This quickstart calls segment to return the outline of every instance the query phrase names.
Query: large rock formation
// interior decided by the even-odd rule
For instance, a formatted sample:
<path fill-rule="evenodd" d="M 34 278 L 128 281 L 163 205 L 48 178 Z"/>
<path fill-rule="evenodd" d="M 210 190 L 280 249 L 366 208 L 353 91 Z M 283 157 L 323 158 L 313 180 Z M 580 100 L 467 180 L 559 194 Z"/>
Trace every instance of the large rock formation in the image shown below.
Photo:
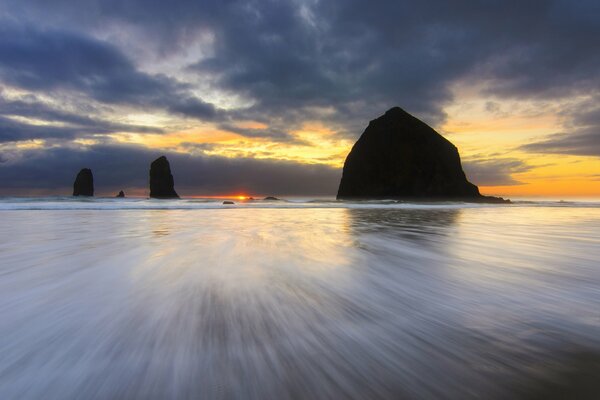
<path fill-rule="evenodd" d="M 125 198 L 125 194 L 123 190 L 122 190 L 114 197 L 119 198 Z"/>
<path fill-rule="evenodd" d="M 488 197 L 480 195 L 478 187 L 468 181 L 462 168 L 458 150 L 454 145 L 426 124 L 398 107 L 394 107 L 386 112 L 383 116 L 371 121 L 346 158 L 337 197 L 339 199 L 391 199 L 426 200 L 504 201 L 501 199 Z"/>
<path fill-rule="evenodd" d="M 93 196 L 94 192 L 93 177 L 91 169 L 87 168 L 83 168 L 77 175 L 73 185 L 73 196 Z"/>
<path fill-rule="evenodd" d="M 162 156 L 151 163 L 149 175 L 150 177 L 150 197 L 153 198 L 165 199 L 172 198 L 180 198 L 174 189 L 174 180 L 170 168 L 170 164 L 165 156 Z"/>

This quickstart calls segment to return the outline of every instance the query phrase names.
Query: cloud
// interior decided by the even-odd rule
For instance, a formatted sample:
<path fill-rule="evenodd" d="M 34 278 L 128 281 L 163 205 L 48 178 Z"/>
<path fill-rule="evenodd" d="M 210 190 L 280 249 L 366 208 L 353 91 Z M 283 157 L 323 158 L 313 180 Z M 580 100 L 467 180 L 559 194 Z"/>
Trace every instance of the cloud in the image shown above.
<path fill-rule="evenodd" d="M 340 170 L 322 165 L 313 165 L 282 161 L 248 159 L 244 158 L 232 159 L 221 157 L 185 154 L 170 152 L 164 153 L 139 146 L 131 146 L 107 144 L 87 147 L 56 147 L 47 149 L 43 152 L 32 150 L 20 150 L 15 152 L 10 159 L 0 164 L 0 181 L 4 183 L 2 188 L 6 192 L 26 192 L 30 190 L 42 190 L 55 193 L 71 186 L 75 175 L 82 167 L 90 167 L 93 171 L 97 190 L 102 193 L 111 193 L 123 189 L 127 192 L 132 188 L 147 188 L 149 163 L 162 154 L 166 154 L 170 162 L 175 179 L 176 189 L 182 194 L 218 195 L 239 193 L 285 195 L 335 195 L 341 174 Z"/>
<path fill-rule="evenodd" d="M 547 102 L 597 95 L 600 84 L 600 40 L 600 25 L 597 21 L 600 3 L 590 0 L 488 1 L 484 2 L 435 0 L 423 2 L 383 0 L 374 5 L 360 0 L 303 1 L 255 0 L 175 0 L 167 2 L 139 0 L 3 0 L 0 10 L 0 82 L 15 88 L 47 95 L 75 96 L 84 105 L 107 104 L 119 109 L 169 113 L 169 117 L 210 120 L 214 125 L 249 138 L 262 137 L 275 143 L 295 140 L 290 133 L 309 121 L 318 121 L 342 137 L 357 138 L 369 121 L 396 104 L 436 127 L 445 120 L 444 107 L 453 101 L 453 85 L 484 85 L 490 97 L 489 112 L 503 112 L 496 104 L 506 98 L 542 98 Z M 74 138 L 121 128 L 141 131 L 145 128 L 109 125 L 100 113 L 79 114 L 55 108 L 51 111 L 31 102 L 31 111 L 11 114 L 68 124 L 65 129 L 35 127 L 2 116 L 1 140 L 20 140 L 36 137 Z M 589 110 L 566 109 L 564 133 L 522 147 L 527 151 L 598 155 L 598 116 Z M 509 174 L 526 167 L 506 160 L 471 161 L 473 180 L 481 184 L 516 184 Z M 264 129 L 239 128 L 237 122 L 251 120 L 269 125 Z"/>
<path fill-rule="evenodd" d="M 110 130 L 96 128 L 94 129 L 78 127 L 65 127 L 41 125 L 37 125 L 15 121 L 11 119 L 0 116 L 0 142 L 24 141 L 36 139 L 71 139 L 79 137 L 85 137 L 90 134 L 100 133 L 100 134 L 113 132 Z"/>
<path fill-rule="evenodd" d="M 143 107 L 163 108 L 171 112 L 202 119 L 213 119 L 218 111 L 214 106 L 187 93 L 190 86 L 160 74 L 152 75 L 139 71 L 129 59 L 118 48 L 107 42 L 95 39 L 84 34 L 57 29 L 42 30 L 28 26 L 22 26 L 4 22 L 0 27 L 0 80 L 9 85 L 33 91 L 43 91 L 47 92 L 62 91 L 81 93 L 98 102 Z"/>
<path fill-rule="evenodd" d="M 462 164 L 468 179 L 473 183 L 480 186 L 498 186 L 519 185 L 524 183 L 515 180 L 512 176 L 513 174 L 527 172 L 533 168 L 524 162 L 518 159 L 510 158 L 494 158 L 492 159 L 474 159 L 463 161 Z"/>
<path fill-rule="evenodd" d="M 57 109 L 34 98 L 28 101 L 16 100 L 7 100 L 0 95 L 0 142 L 37 139 L 60 138 L 83 138 L 89 135 L 95 135 L 119 132 L 154 133 L 163 133 L 161 128 L 131 124 L 126 124 L 108 121 L 104 119 L 90 117 L 84 114 L 84 109 L 74 112 Z M 13 117 L 22 117 L 30 119 L 41 120 L 47 123 L 43 125 L 28 123 Z"/>
<path fill-rule="evenodd" d="M 592 130 L 579 130 L 572 133 L 560 133 L 552 135 L 548 138 L 537 142 L 534 142 L 521 146 L 520 149 L 532 153 L 547 153 L 571 155 L 590 156 L 600 157 L 600 130 L 596 128 Z"/>
<path fill-rule="evenodd" d="M 565 128 L 570 129 L 570 132 L 557 133 L 549 136 L 541 140 L 526 144 L 520 147 L 521 150 L 533 153 L 548 153 L 600 157 L 600 106 L 598 105 L 600 100 L 600 94 L 582 101 L 577 102 L 562 112 L 566 117 Z"/>
<path fill-rule="evenodd" d="M 29 27 L 21 27 L 7 24 L 0 27 L 0 77 L 7 83 L 30 90 L 66 88 L 83 92 L 98 100 L 108 102 L 139 102 L 171 90 L 172 83 L 161 77 L 154 77 L 138 72 L 124 55 L 109 44 L 76 33 L 57 30 L 42 31 Z"/>
<path fill-rule="evenodd" d="M 184 97 L 180 99 L 176 99 L 177 95 L 175 92 L 173 95 L 174 99 L 169 98 L 156 102 L 156 104 L 163 105 L 168 110 L 174 113 L 178 113 L 183 115 L 205 120 L 212 120 L 217 116 L 218 110 L 214 105 L 203 101 L 197 98 L 189 97 Z"/>
<path fill-rule="evenodd" d="M 307 144 L 300 140 L 283 128 L 278 128 L 274 126 L 270 126 L 264 129 L 252 129 L 240 127 L 230 123 L 223 123 L 219 125 L 220 129 L 240 135 L 249 138 L 256 138 L 258 137 L 274 139 L 279 142 L 284 142 L 300 144 Z"/>
<path fill-rule="evenodd" d="M 283 118 L 292 123 L 299 113 L 304 120 L 320 116 L 313 111 L 327 106 L 335 110 L 325 119 L 339 124 L 341 133 L 357 137 L 364 122 L 397 104 L 437 125 L 444 119 L 443 106 L 453 99 L 449 87 L 457 81 L 487 80 L 490 94 L 497 96 L 560 96 L 599 87 L 600 44 L 591 38 L 600 36 L 600 27 L 592 16 L 599 13 L 596 1 L 496 1 L 475 3 L 467 1 L 450 2 L 442 1 L 414 2 L 393 0 L 379 1 L 376 7 L 359 0 L 331 1 L 216 1 L 173 0 L 167 3 L 127 0 L 33 1 L 6 0 L 6 12 L 18 19 L 29 18 L 37 23 L 54 26 L 68 22 L 74 29 L 94 33 L 111 26 L 117 38 L 134 35 L 156 54 L 168 58 L 185 52 L 198 35 L 206 34 L 211 37 L 209 48 L 186 70 L 211 83 L 214 90 L 246 97 L 252 105 L 245 111 L 254 118 Z M 134 77 L 123 89 L 135 99 L 140 82 L 147 82 L 151 94 L 170 83 L 164 79 L 129 73 L 131 67 L 120 59 L 121 75 Z M 111 97 L 113 86 L 90 88 L 99 97 Z M 212 109 L 199 106 L 196 111 L 204 118 L 211 118 Z M 169 109 L 192 115 L 184 103 Z M 101 51 L 106 57 L 120 58 Z"/>

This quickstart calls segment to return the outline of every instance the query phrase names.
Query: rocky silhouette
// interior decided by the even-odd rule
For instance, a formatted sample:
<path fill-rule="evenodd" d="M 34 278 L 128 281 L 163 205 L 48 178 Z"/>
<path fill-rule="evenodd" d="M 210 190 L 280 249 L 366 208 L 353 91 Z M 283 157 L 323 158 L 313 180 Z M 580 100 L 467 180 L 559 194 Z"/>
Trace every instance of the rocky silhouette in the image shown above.
<path fill-rule="evenodd" d="M 276 201 L 280 200 L 279 198 L 271 196 L 268 196 L 264 198 L 264 200 L 269 201 Z"/>
<path fill-rule="evenodd" d="M 73 185 L 73 196 L 94 196 L 94 190 L 93 177 L 91 169 L 87 168 L 82 168 L 77 175 Z"/>
<path fill-rule="evenodd" d="M 150 177 L 150 197 L 159 199 L 180 198 L 174 189 L 174 180 L 170 168 L 170 164 L 165 156 L 162 156 L 151 163 L 149 175 Z"/>
<path fill-rule="evenodd" d="M 114 197 L 119 198 L 124 198 L 125 196 L 124 190 L 123 192 L 122 190 Z"/>
<path fill-rule="evenodd" d="M 468 181 L 462 168 L 459 153 L 454 145 L 426 124 L 398 107 L 394 107 L 378 118 L 372 121 L 355 144 L 345 160 L 342 177 L 337 195 L 337 199 L 388 199 L 411 200 L 457 200 L 503 202 L 503 199 L 481 195 L 477 186 Z"/>
<path fill-rule="evenodd" d="M 223 201 L 223 203 L 221 204 L 227 205 L 231 205 L 236 204 L 232 201 Z"/>

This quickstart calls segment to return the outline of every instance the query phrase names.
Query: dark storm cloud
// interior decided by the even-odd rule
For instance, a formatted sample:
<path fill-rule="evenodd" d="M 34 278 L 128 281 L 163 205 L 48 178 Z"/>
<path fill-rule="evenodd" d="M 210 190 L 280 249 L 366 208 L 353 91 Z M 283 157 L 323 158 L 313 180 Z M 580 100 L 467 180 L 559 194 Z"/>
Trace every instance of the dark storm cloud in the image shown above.
<path fill-rule="evenodd" d="M 50 90 L 60 88 L 68 88 L 86 93 L 95 99 L 108 102 L 136 102 L 157 96 L 161 93 L 172 90 L 169 81 L 160 77 L 155 78 L 137 72 L 131 63 L 119 51 L 108 44 L 75 33 L 55 30 L 43 31 L 28 27 L 18 27 L 10 23 L 0 28 L 0 76 L 3 81 L 16 86 L 32 90 Z"/>
<path fill-rule="evenodd" d="M 140 106 L 160 107 L 183 115 L 206 119 L 213 119 L 217 112 L 214 106 L 187 94 L 188 85 L 173 80 L 162 75 L 150 75 L 139 71 L 121 51 L 109 43 L 97 40 L 80 33 L 53 29 L 41 30 L 36 28 L 8 23 L 0 26 L 0 80 L 6 84 L 33 91 L 43 91 L 67 90 L 85 94 L 94 100 L 106 103 Z"/>
<path fill-rule="evenodd" d="M 491 94 L 507 96 L 565 95 L 569 92 L 598 87 L 600 59 L 600 42 L 592 39 L 600 36 L 599 6 L 597 1 L 485 1 L 429 1 L 421 2 L 390 0 L 373 3 L 356 0 L 334 1 L 205 1 L 179 0 L 164 2 L 138 0 L 30 1 L 9 0 L 9 14 L 47 24 L 68 23 L 81 29 L 97 29 L 109 22 L 135 28 L 148 38 L 147 45 L 165 54 L 181 51 L 197 33 L 210 32 L 214 37 L 212 57 L 201 60 L 189 68 L 204 76 L 211 75 L 218 87 L 246 95 L 256 101 L 251 110 L 258 116 L 275 116 L 302 108 L 304 118 L 313 116 L 309 107 L 333 107 L 332 121 L 344 122 L 345 131 L 358 137 L 358 128 L 393 105 L 399 105 L 436 123 L 444 118 L 441 108 L 451 97 L 448 85 L 467 76 L 489 80 Z"/>
<path fill-rule="evenodd" d="M 187 116 L 195 117 L 199 119 L 210 120 L 215 118 L 217 114 L 217 110 L 215 106 L 196 98 L 186 97 L 188 98 L 176 99 L 177 94 L 173 94 L 174 99 L 166 99 L 162 101 L 157 101 L 156 104 L 163 105 L 170 111 L 174 113 L 178 113 Z"/>
<path fill-rule="evenodd" d="M 526 172 L 533 168 L 520 160 L 512 158 L 495 158 L 493 159 L 474 159 L 463 161 L 463 168 L 469 180 L 476 185 L 489 186 L 497 186 L 518 185 L 523 183 L 513 179 L 512 174 Z"/>
<path fill-rule="evenodd" d="M 148 171 L 150 162 L 162 154 L 166 154 L 171 164 L 178 192 L 182 194 L 200 194 L 209 195 L 237 193 L 295 195 L 334 195 L 342 172 L 328 166 L 300 164 L 291 162 L 248 159 L 231 159 L 220 157 L 161 152 L 137 146 L 109 145 L 99 145 L 91 147 L 58 147 L 39 152 L 33 150 L 15 151 L 10 160 L 0 164 L 0 180 L 4 191 L 17 191 L 22 188 L 53 190 L 57 188 L 69 188 L 78 170 L 84 167 L 92 168 L 94 174 L 96 187 L 99 192 L 115 192 L 121 189 L 146 188 L 148 183 Z"/>

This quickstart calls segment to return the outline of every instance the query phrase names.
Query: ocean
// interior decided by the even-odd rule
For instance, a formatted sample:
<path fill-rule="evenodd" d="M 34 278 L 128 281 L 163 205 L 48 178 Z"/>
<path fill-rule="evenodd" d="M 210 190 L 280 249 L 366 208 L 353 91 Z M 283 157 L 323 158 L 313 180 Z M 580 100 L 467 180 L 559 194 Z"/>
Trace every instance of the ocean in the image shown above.
<path fill-rule="evenodd" d="M 248 201 L 226 206 L 219 200 L 76 199 L 58 198 L 0 198 L 0 399 L 465 399 L 600 398 L 600 203 L 535 201 L 500 204 L 364 202 L 359 203 L 301 199 L 290 201 Z"/>

